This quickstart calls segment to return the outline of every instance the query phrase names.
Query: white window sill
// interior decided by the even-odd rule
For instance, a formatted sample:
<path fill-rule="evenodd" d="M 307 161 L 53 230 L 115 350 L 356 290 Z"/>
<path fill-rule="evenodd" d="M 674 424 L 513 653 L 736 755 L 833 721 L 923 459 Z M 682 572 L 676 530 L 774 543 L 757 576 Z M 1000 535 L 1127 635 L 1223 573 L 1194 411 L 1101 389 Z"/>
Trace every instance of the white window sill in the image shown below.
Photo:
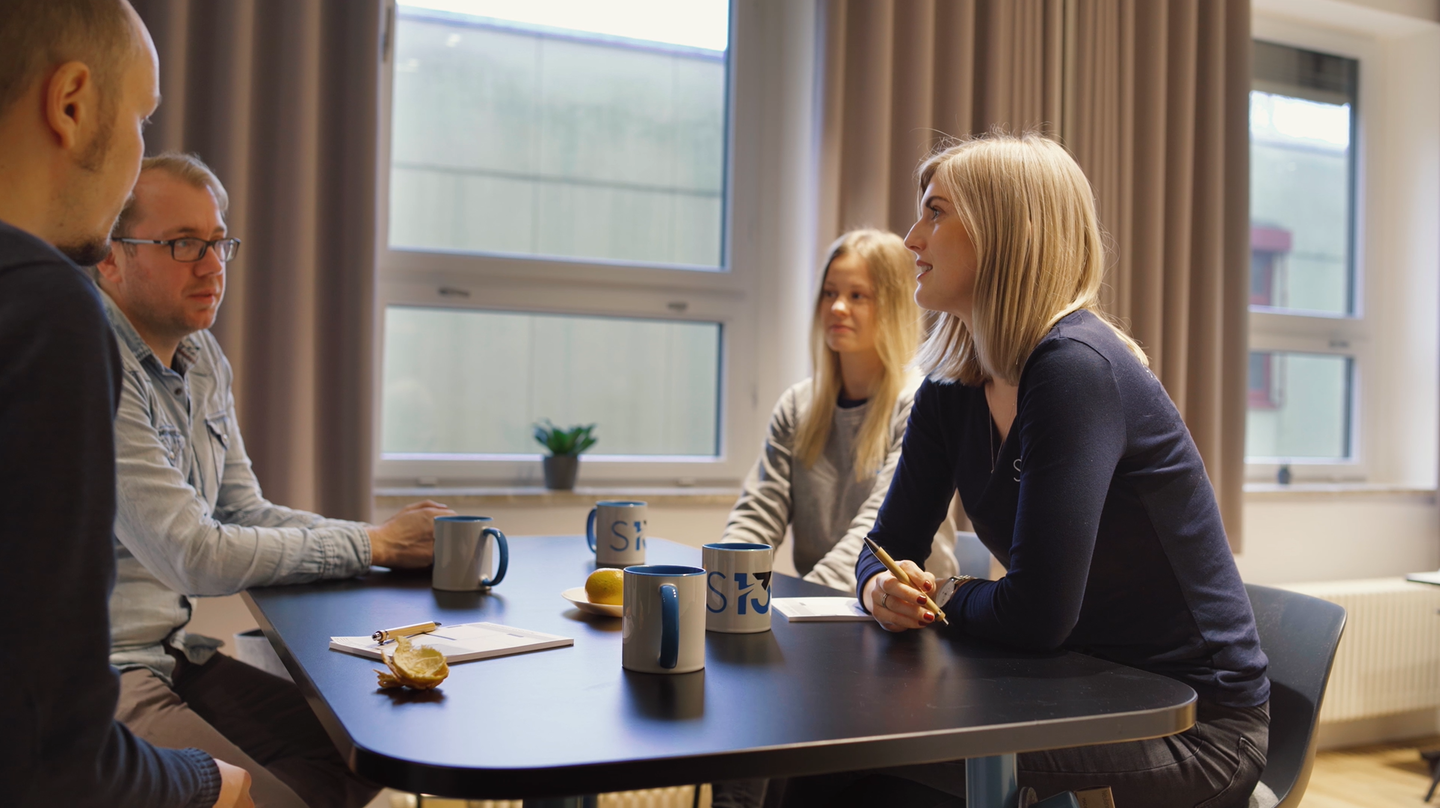
<path fill-rule="evenodd" d="M 374 490 L 376 508 L 402 507 L 410 502 L 426 499 L 435 499 L 453 507 L 467 508 L 505 505 L 528 507 L 563 506 L 592 506 L 599 500 L 638 499 L 652 506 L 708 507 L 733 505 L 740 493 L 740 488 L 720 487 L 637 487 L 600 487 L 580 486 L 572 491 L 556 491 L 537 486 L 472 486 L 416 487 L 379 487 Z"/>
<path fill-rule="evenodd" d="M 1268 482 L 1249 482 L 1244 485 L 1245 501 L 1250 502 L 1262 502 L 1288 500 L 1343 499 L 1350 500 L 1391 498 L 1424 499 L 1434 503 L 1437 493 L 1435 489 L 1410 485 L 1354 482 L 1300 482 L 1284 485 Z"/>

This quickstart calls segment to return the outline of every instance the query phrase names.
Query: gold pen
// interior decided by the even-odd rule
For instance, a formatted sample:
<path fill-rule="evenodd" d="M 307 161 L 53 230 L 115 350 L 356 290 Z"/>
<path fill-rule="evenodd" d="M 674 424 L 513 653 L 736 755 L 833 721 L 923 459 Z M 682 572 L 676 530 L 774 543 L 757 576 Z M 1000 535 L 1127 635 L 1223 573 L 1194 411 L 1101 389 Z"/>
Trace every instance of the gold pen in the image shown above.
<path fill-rule="evenodd" d="M 867 536 L 863 536 L 863 539 L 872 552 L 892 574 L 899 581 L 903 584 L 919 590 L 919 587 L 914 585 L 909 577 L 885 550 Z M 948 620 L 943 610 L 932 600 L 930 596 L 922 591 L 921 593 L 925 600 L 924 606 L 935 614 L 943 622 L 948 626 Z"/>
<path fill-rule="evenodd" d="M 408 637 L 435 631 L 442 624 L 433 621 L 377 631 L 371 636 L 379 645 L 403 637 Z"/>

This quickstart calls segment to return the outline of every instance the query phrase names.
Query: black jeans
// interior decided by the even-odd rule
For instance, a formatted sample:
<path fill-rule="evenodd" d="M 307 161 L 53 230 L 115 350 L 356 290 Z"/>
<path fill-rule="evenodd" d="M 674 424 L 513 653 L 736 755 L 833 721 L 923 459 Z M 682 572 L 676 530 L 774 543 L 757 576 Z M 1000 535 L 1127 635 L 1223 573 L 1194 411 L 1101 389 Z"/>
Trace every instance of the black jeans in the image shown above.
<path fill-rule="evenodd" d="M 1109 785 L 1118 808 L 1244 808 L 1258 781 L 1267 759 L 1269 719 L 1268 704 L 1250 708 L 1228 708 L 1201 702 L 1197 706 L 1196 724 L 1185 732 L 1163 738 L 1020 754 L 1017 761 L 1019 786 L 1034 788 L 1040 799 L 1062 792 Z M 965 765 L 964 760 L 771 781 L 764 804 L 791 808 L 905 805 L 909 808 L 946 808 L 964 805 Z"/>

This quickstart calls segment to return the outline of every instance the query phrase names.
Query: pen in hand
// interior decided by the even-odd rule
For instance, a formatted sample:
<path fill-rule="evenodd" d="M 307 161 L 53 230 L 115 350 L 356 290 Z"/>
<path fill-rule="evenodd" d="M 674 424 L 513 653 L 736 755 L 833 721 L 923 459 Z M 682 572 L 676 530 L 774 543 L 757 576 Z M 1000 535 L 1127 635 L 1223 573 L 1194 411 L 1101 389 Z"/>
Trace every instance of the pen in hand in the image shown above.
<path fill-rule="evenodd" d="M 909 577 L 885 550 L 867 536 L 863 537 L 863 539 L 872 552 L 898 581 L 919 591 L 924 599 L 924 607 L 931 611 L 943 622 L 948 626 L 948 620 L 943 610 L 932 600 L 930 596 L 913 583 Z"/>

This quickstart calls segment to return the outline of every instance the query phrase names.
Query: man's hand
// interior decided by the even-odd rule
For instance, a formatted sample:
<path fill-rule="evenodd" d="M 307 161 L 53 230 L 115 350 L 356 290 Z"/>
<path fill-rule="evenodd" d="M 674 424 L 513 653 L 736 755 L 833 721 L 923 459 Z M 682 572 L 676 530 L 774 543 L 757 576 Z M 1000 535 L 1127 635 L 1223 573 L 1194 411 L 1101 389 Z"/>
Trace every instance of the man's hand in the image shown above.
<path fill-rule="evenodd" d="M 221 789 L 214 808 L 254 808 L 254 803 L 250 793 L 251 783 L 251 775 L 244 769 L 215 759 L 221 778 Z"/>
<path fill-rule="evenodd" d="M 435 517 L 455 515 L 454 511 L 440 503 L 427 500 L 408 505 L 382 525 L 369 528 L 373 564 L 392 568 L 423 567 L 433 562 L 434 522 Z"/>
<path fill-rule="evenodd" d="M 900 583 L 891 572 L 883 571 L 871 577 L 862 589 L 865 605 L 878 623 L 888 631 L 896 632 L 927 627 L 934 624 L 936 616 L 924 606 L 924 595 L 935 593 L 936 585 L 933 574 L 922 571 L 913 561 L 903 560 L 898 562 L 901 568 L 921 590 Z"/>

